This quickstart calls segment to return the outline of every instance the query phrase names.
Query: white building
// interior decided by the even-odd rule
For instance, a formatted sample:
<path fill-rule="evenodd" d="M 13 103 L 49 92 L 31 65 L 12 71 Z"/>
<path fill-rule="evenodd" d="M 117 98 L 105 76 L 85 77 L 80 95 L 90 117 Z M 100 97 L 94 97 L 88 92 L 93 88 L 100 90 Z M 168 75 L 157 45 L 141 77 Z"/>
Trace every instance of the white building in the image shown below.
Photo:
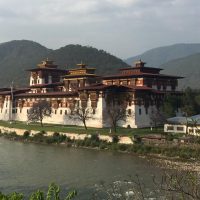
<path fill-rule="evenodd" d="M 200 136 L 200 115 L 193 115 L 195 116 L 187 117 L 177 117 L 169 118 L 164 126 L 164 132 L 173 133 L 180 133 L 189 134 L 191 135 Z"/>
<path fill-rule="evenodd" d="M 161 69 L 158 68 L 146 67 L 144 62 L 140 61 L 133 67 L 121 69 L 119 74 L 110 76 L 100 77 L 95 74 L 95 68 L 90 68 L 83 64 L 77 64 L 78 68 L 69 70 L 64 70 L 58 69 L 56 65 L 51 61 L 47 59 L 40 64 L 36 68 L 28 70 L 30 73 L 30 79 L 29 86 L 26 88 L 15 89 L 17 88 L 0 88 L 0 120 L 10 120 L 27 121 L 27 114 L 34 103 L 42 100 L 46 100 L 50 102 L 52 107 L 52 113 L 51 117 L 45 118 L 44 122 L 49 123 L 71 125 L 83 125 L 81 121 L 75 120 L 71 118 L 71 114 L 76 105 L 80 105 L 91 109 L 91 118 L 87 120 L 87 126 L 92 127 L 110 127 L 108 110 L 110 108 L 106 99 L 110 93 L 115 92 L 120 98 L 120 94 L 129 94 L 130 98 L 126 101 L 126 111 L 128 115 L 125 120 L 118 121 L 119 126 L 135 128 L 142 127 L 147 127 L 151 125 L 150 113 L 156 108 L 160 106 L 165 95 L 170 94 L 177 95 L 181 94 L 177 91 L 178 82 L 177 80 L 183 77 L 172 76 L 160 74 Z"/>

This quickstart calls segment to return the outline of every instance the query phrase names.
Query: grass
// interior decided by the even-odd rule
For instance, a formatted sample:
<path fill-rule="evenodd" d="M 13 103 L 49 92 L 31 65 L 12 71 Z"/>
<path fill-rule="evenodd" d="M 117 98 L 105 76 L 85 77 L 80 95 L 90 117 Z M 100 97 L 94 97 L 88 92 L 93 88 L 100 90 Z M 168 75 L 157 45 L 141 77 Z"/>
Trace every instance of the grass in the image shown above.
<path fill-rule="evenodd" d="M 12 128 L 25 129 L 30 131 L 31 130 L 42 131 L 49 132 L 47 131 L 58 132 L 74 133 L 83 134 L 95 134 L 110 135 L 110 128 L 88 128 L 88 130 L 85 130 L 84 127 L 76 126 L 65 125 L 51 124 L 44 124 L 44 126 L 42 128 L 39 123 L 31 123 L 27 125 L 25 122 L 13 121 L 15 122 L 10 123 L 6 121 L 0 121 L 0 126 L 2 126 Z M 123 128 L 119 127 L 118 126 L 116 135 L 124 135 L 128 136 L 139 135 L 154 134 L 163 133 L 163 128 L 161 128 L 153 129 L 151 132 L 150 128 L 133 129 L 129 128 Z"/>

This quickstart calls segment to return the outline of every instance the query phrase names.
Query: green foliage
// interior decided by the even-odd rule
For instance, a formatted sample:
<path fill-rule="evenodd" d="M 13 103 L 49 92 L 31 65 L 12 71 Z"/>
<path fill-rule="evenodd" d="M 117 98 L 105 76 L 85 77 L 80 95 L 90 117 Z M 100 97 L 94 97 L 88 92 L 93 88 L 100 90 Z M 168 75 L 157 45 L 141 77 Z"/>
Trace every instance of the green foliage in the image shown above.
<path fill-rule="evenodd" d="M 24 195 L 22 193 L 18 193 L 14 192 L 10 194 L 6 195 L 5 195 L 0 192 L 0 200 L 23 200 L 24 199 Z"/>
<path fill-rule="evenodd" d="M 92 134 L 90 139 L 93 141 L 99 142 L 100 140 L 98 134 Z"/>
<path fill-rule="evenodd" d="M 117 135 L 112 135 L 112 142 L 114 143 L 118 143 L 119 141 L 119 136 Z"/>
<path fill-rule="evenodd" d="M 118 58 L 109 54 L 102 50 L 98 50 L 95 48 L 78 45 L 68 45 L 59 49 L 55 50 L 51 50 L 35 42 L 24 40 L 20 40 L 18 41 L 13 41 L 0 44 L 0 67 L 3 72 L 0 76 L 2 86 L 10 86 L 11 81 L 18 85 L 26 85 L 28 82 L 28 78 L 27 74 L 25 70 L 32 68 L 35 68 L 37 64 L 41 62 L 45 58 L 49 58 L 54 60 L 58 64 L 61 69 L 66 69 L 66 64 L 70 67 L 76 67 L 77 63 L 82 61 L 91 66 L 97 68 L 97 74 L 107 74 L 117 70 L 118 68 L 128 67 L 128 65 Z"/>
<path fill-rule="evenodd" d="M 182 110 L 185 114 L 185 116 L 189 116 L 193 115 L 198 114 L 200 110 L 200 105 L 199 107 L 196 101 L 195 102 L 196 95 L 197 97 L 199 92 L 192 90 L 191 88 L 187 88 L 184 93 L 183 98 L 182 96 L 183 103 Z"/>
<path fill-rule="evenodd" d="M 43 191 L 39 190 L 33 192 L 29 198 L 29 200 L 61 200 L 60 195 L 60 187 L 57 185 L 53 183 L 52 182 L 49 186 L 46 196 Z M 5 195 L 0 192 L 0 200 L 24 200 L 24 195 L 21 193 L 16 193 L 16 192 L 6 195 Z M 64 200 L 70 200 L 74 199 L 75 196 L 77 196 L 77 191 L 75 190 L 68 192 Z"/>
<path fill-rule="evenodd" d="M 198 90 L 193 90 L 189 87 L 185 89 L 182 96 L 179 96 L 167 95 L 164 100 L 164 103 L 162 107 L 163 112 L 164 112 L 166 117 L 172 117 L 176 115 L 176 110 L 177 112 L 179 107 L 186 117 L 187 116 L 191 116 L 200 113 L 200 91 Z"/>
<path fill-rule="evenodd" d="M 32 195 L 31 195 L 29 200 L 45 200 L 44 194 L 45 193 L 39 190 L 35 191 L 37 192 L 32 193 Z"/>
<path fill-rule="evenodd" d="M 23 135 L 24 138 L 28 138 L 30 136 L 30 132 L 29 131 L 25 131 Z"/>
<path fill-rule="evenodd" d="M 174 117 L 176 114 L 176 110 L 177 112 L 179 107 L 180 109 L 182 106 L 182 100 L 180 96 L 167 95 L 164 100 L 164 102 L 161 109 L 163 109 L 161 110 L 165 113 L 165 117 L 169 118 L 170 117 Z"/>

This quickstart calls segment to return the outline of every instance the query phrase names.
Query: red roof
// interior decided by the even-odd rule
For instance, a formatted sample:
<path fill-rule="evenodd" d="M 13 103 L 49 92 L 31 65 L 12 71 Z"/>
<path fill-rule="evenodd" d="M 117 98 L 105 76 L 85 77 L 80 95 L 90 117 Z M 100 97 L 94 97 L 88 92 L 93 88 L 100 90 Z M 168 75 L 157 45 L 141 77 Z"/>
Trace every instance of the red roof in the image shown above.
<path fill-rule="evenodd" d="M 65 84 L 61 82 L 55 82 L 57 83 L 43 84 L 39 84 L 31 85 L 30 88 L 47 88 L 55 86 L 61 86 Z"/>
<path fill-rule="evenodd" d="M 46 71 L 44 70 L 51 71 L 55 71 L 66 72 L 67 74 L 68 70 L 60 69 L 54 68 L 50 68 L 44 67 L 46 68 L 38 68 L 40 67 L 26 70 L 27 71 L 40 71 L 41 70 Z"/>
<path fill-rule="evenodd" d="M 120 71 L 127 70 L 132 70 L 139 69 L 143 69 L 146 70 L 144 69 L 150 70 L 154 70 L 159 71 L 164 70 L 162 68 L 148 67 L 140 67 L 142 68 L 136 67 L 130 67 L 128 68 L 123 68 L 119 69 Z"/>
<path fill-rule="evenodd" d="M 78 96 L 78 93 L 76 92 L 49 92 L 47 93 L 23 93 L 15 95 L 15 97 L 28 97 L 35 96 L 39 97 L 50 96 Z"/>
<path fill-rule="evenodd" d="M 31 89 L 27 88 L 24 88 L 20 89 L 13 89 L 13 93 L 14 95 L 17 94 L 29 91 Z M 0 95 L 11 95 L 11 89 L 8 89 L 10 90 L 0 92 Z"/>
<path fill-rule="evenodd" d="M 103 78 L 104 80 L 111 79 L 125 78 L 129 78 L 144 77 L 158 77 L 165 78 L 169 78 L 178 79 L 183 78 L 185 77 L 176 76 L 161 74 L 145 73 L 138 72 L 140 73 L 124 74 L 120 74 L 108 76 L 104 76 Z"/>

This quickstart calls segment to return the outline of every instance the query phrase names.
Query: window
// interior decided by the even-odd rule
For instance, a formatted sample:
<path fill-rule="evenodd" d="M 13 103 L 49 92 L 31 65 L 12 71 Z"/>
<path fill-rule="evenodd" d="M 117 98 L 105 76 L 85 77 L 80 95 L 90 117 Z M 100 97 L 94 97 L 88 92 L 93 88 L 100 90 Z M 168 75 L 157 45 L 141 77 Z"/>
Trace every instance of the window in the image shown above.
<path fill-rule="evenodd" d="M 22 111 L 22 109 L 20 109 L 20 114 Z"/>
<path fill-rule="evenodd" d="M 192 128 L 190 130 L 189 128 L 189 133 L 193 133 L 194 132 Z"/>
<path fill-rule="evenodd" d="M 94 110 L 93 108 L 93 114 L 97 113 L 96 112 L 95 108 Z"/>
<path fill-rule="evenodd" d="M 143 114 L 142 113 L 142 111 L 140 107 L 139 109 L 139 115 Z"/>
<path fill-rule="evenodd" d="M 183 127 L 177 127 L 177 131 L 183 131 L 184 130 Z"/>
<path fill-rule="evenodd" d="M 172 126 L 167 126 L 167 130 L 174 130 L 174 127 Z"/>
<path fill-rule="evenodd" d="M 60 110 L 60 115 L 62 115 L 62 110 Z"/>
<path fill-rule="evenodd" d="M 196 128 L 195 133 L 200 133 L 200 130 L 198 128 L 197 130 Z"/>
<path fill-rule="evenodd" d="M 55 110 L 55 114 L 57 114 L 57 110 Z"/>
<path fill-rule="evenodd" d="M 128 115 L 131 115 L 131 109 L 128 109 Z"/>

